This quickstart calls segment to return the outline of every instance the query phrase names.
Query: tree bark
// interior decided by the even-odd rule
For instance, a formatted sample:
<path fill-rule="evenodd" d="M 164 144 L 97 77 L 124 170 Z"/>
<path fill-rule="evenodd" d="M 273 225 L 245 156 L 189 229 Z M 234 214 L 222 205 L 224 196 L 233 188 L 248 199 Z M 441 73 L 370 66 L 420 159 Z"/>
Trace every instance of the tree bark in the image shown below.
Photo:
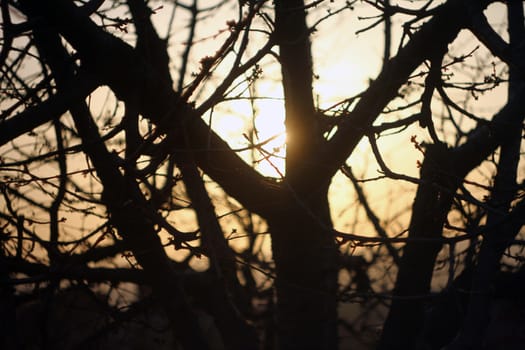
<path fill-rule="evenodd" d="M 265 217 L 269 222 L 272 241 L 272 250 L 276 266 L 277 278 L 275 282 L 277 294 L 278 342 L 278 349 L 336 349 L 338 341 L 337 330 L 337 268 L 336 264 L 337 250 L 331 230 L 332 225 L 327 195 L 331 177 L 327 178 L 320 184 L 313 188 L 306 188 L 303 183 L 308 180 L 313 168 L 307 161 L 315 149 L 319 147 L 323 141 L 322 134 L 318 128 L 312 90 L 312 80 L 313 76 L 309 29 L 306 23 L 306 13 L 303 0 L 277 0 L 275 4 L 275 34 L 279 50 L 285 105 L 287 138 L 286 151 L 286 173 L 282 190 L 286 196 L 284 202 L 277 204 L 281 209 Z"/>
<path fill-rule="evenodd" d="M 435 260 L 442 246 L 439 240 L 445 220 L 458 184 L 454 173 L 449 151 L 445 145 L 441 144 L 430 145 L 427 150 L 421 170 L 421 183 L 418 188 L 414 202 L 409 229 L 409 237 L 417 240 L 409 243 L 404 248 L 394 290 L 394 296 L 384 328 L 379 349 L 420 349 L 419 338 L 422 330 L 424 317 L 424 309 L 430 288 Z"/>
<path fill-rule="evenodd" d="M 286 177 L 290 184 L 297 190 L 299 182 L 304 181 L 307 177 L 303 171 L 303 167 L 308 168 L 306 160 L 311 156 L 312 152 L 322 139 L 317 124 L 312 89 L 312 80 L 313 76 L 310 39 L 308 38 L 310 33 L 306 23 L 306 13 L 303 0 L 277 0 L 275 4 L 275 35 L 279 50 L 286 116 L 285 121 L 287 134 L 286 155 Z"/>
<path fill-rule="evenodd" d="M 283 209 L 280 215 L 268 218 L 272 240 L 272 250 L 276 267 L 277 277 L 275 282 L 277 294 L 277 323 L 278 349 L 337 349 L 337 303 L 336 296 L 337 288 L 336 249 L 331 229 L 326 192 L 320 192 L 308 204 L 291 195 L 286 203 L 278 203 Z"/>

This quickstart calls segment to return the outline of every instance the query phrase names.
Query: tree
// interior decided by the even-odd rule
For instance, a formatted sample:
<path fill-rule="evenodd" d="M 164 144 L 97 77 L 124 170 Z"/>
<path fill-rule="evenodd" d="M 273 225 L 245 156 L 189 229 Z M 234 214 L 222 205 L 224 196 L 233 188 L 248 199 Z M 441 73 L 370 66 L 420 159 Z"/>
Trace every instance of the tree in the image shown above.
<path fill-rule="evenodd" d="M 115 323 L 122 319 L 120 305 L 139 310 L 150 297 L 163 309 L 177 342 L 185 349 L 209 349 L 222 344 L 225 349 L 338 349 L 338 330 L 356 331 L 356 324 L 337 312 L 343 303 L 360 302 L 376 310 L 386 303 L 389 308 L 377 345 L 382 349 L 415 349 L 448 346 L 452 349 L 480 348 L 489 341 L 480 335 L 488 327 L 495 290 L 519 289 L 523 242 L 518 236 L 524 223 L 523 179 L 519 176 L 523 122 L 523 4 L 517 0 L 507 1 L 509 40 L 505 41 L 484 11 L 497 1 L 429 1 L 394 5 L 389 1 L 218 1 L 204 8 L 198 1 L 69 1 L 3 0 L 2 4 L 3 42 L 0 58 L 2 72 L 1 163 L 2 174 L 2 312 L 5 345 L 15 347 L 16 315 L 27 300 L 37 300 L 43 305 L 40 347 L 56 347 L 56 341 L 46 321 L 66 289 L 82 286 L 108 296 L 105 301 Z M 354 12 L 367 23 L 359 33 L 371 33 L 385 49 L 379 73 L 359 95 L 343 97 L 327 108 L 321 107 L 315 94 L 317 61 L 327 54 L 311 49 L 317 40 L 342 33 L 316 34 L 326 22 L 346 20 Z M 280 153 L 264 147 L 272 140 L 258 140 L 257 124 L 245 134 L 252 162 L 220 136 L 212 120 L 224 107 L 245 99 L 258 117 L 257 102 L 266 97 L 258 90 L 268 78 L 264 72 L 278 66 L 287 138 L 283 170 L 275 165 Z M 335 175 L 344 173 L 358 203 L 355 217 L 347 219 L 377 232 L 373 235 L 337 230 L 328 193 Z M 371 203 L 373 186 L 408 185 L 415 195 L 412 205 L 389 216 Z M 390 169 L 396 155 L 388 156 L 384 146 L 389 139 L 404 140 L 400 153 L 415 152 L 422 158 L 419 175 Z M 349 161 L 363 139 L 380 171 L 379 178 Z M 450 301 L 445 316 L 463 313 L 458 324 L 432 330 L 440 316 L 427 310 L 443 308 L 439 300 Z M 141 295 L 131 301 L 108 298 L 122 292 L 126 282 L 143 287 Z M 207 36 L 201 32 L 209 19 L 221 18 L 222 30 Z M 498 97 L 493 115 L 486 115 L 479 106 L 493 95 Z M 202 319 L 211 319 L 220 339 L 208 337 Z M 216 50 L 198 54 L 199 42 L 219 42 Z M 258 171 L 261 159 L 273 165 L 276 177 Z M 260 249 L 268 233 L 271 239 L 271 259 Z M 195 229 L 181 229 L 188 215 L 194 215 Z M 238 19 L 223 21 L 224 12 L 235 10 Z M 466 48 L 459 43 L 466 34 L 475 44 Z M 229 209 L 224 216 L 218 214 L 218 207 Z M 193 262 L 208 261 L 204 269 Z M 228 226 L 225 216 L 240 228 Z M 373 32 L 382 24 L 383 35 Z M 76 340 L 85 345 L 92 338 Z"/>

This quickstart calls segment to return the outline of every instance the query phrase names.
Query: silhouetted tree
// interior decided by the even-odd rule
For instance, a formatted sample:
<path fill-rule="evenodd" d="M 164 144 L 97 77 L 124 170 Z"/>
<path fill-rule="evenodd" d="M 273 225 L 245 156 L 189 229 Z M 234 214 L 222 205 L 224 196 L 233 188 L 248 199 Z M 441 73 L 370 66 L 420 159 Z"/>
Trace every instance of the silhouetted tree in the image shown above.
<path fill-rule="evenodd" d="M 23 345 L 24 308 L 37 315 L 38 348 L 97 346 L 96 338 L 127 326 L 132 318 L 152 327 L 153 320 L 144 310 L 163 310 L 173 340 L 183 349 L 333 349 L 350 347 L 338 332 L 348 332 L 365 347 L 387 349 L 477 349 L 489 346 L 494 304 L 519 298 L 510 290 L 522 290 L 523 241 L 520 234 L 524 221 L 522 138 L 525 58 L 523 2 L 510 0 L 502 4 L 488 0 L 408 1 L 267 1 L 142 1 L 2 0 L 0 163 L 2 179 L 0 274 L 3 342 L 8 349 Z M 355 20 L 354 13 L 365 26 L 356 33 L 371 38 L 384 47 L 379 72 L 358 95 L 340 98 L 328 108 L 319 105 L 315 84 L 323 60 L 341 53 L 316 51 L 312 46 L 330 36 L 354 36 L 355 32 L 323 32 L 324 24 Z M 266 147 L 272 140 L 259 139 L 257 123 L 245 130 L 245 148 L 237 149 L 218 129 L 213 119 L 233 112 L 238 101 L 250 102 L 255 122 L 259 114 L 257 102 L 268 97 L 259 88 L 273 79 L 282 93 L 286 134 L 284 168 L 278 168 L 279 150 Z M 106 316 L 68 341 L 55 328 L 67 298 L 80 290 L 91 296 L 84 306 Z M 355 196 L 354 211 L 345 213 L 346 226 L 375 233 L 338 229 L 328 192 L 336 174 Z M 379 174 L 352 160 L 362 143 Z M 337 312 L 348 303 L 361 303 L 360 317 Z M 490 19 L 487 8 L 508 13 L 502 27 Z M 421 156 L 419 175 L 403 164 L 404 158 L 414 159 Z M 260 162 L 271 163 L 276 176 L 261 173 Z M 382 322 L 380 336 L 370 331 L 375 318 Z M 221 29 L 207 34 L 206 27 L 219 21 Z M 137 294 L 126 294 L 130 286 L 139 286 Z M 378 193 L 383 197 L 378 205 L 373 202 Z M 270 236 L 271 256 L 265 246 Z"/>

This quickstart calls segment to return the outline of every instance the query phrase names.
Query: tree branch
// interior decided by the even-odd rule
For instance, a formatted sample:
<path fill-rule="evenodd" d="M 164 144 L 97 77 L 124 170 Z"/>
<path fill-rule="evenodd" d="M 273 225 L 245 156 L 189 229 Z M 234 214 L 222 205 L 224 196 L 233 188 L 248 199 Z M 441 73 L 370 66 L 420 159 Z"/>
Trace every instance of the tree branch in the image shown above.
<path fill-rule="evenodd" d="M 178 140 L 174 146 L 184 150 L 186 146 L 183 141 L 185 132 L 189 132 L 188 138 L 198 164 L 205 172 L 222 186 L 225 191 L 244 204 L 251 210 L 260 214 L 272 210 L 280 192 L 280 187 L 263 177 L 236 155 L 227 144 L 200 119 L 191 106 L 180 100 L 178 94 L 166 84 L 166 80 L 158 75 L 158 71 L 142 59 L 133 48 L 119 39 L 104 31 L 88 18 L 73 4 L 68 1 L 60 0 L 51 8 L 38 1 L 27 0 L 39 13 L 51 22 L 78 52 L 84 66 L 103 83 L 108 83 L 119 99 L 126 101 L 137 101 L 139 112 L 154 123 L 162 134 L 171 134 Z"/>
<path fill-rule="evenodd" d="M 309 163 L 316 164 L 316 170 L 309 173 L 308 180 L 305 184 L 306 188 L 314 188 L 319 184 L 327 182 L 350 155 L 361 139 L 367 133 L 375 119 L 379 116 L 387 104 L 395 98 L 400 87 L 406 82 L 410 75 L 421 63 L 446 49 L 448 44 L 453 41 L 461 29 L 468 25 L 470 11 L 469 7 L 473 7 L 479 12 L 491 2 L 490 0 L 476 1 L 451 0 L 436 9 L 433 18 L 424 24 L 419 31 L 412 35 L 411 39 L 388 63 L 362 96 L 349 116 L 340 123 L 337 133 L 324 145 L 310 157 Z"/>

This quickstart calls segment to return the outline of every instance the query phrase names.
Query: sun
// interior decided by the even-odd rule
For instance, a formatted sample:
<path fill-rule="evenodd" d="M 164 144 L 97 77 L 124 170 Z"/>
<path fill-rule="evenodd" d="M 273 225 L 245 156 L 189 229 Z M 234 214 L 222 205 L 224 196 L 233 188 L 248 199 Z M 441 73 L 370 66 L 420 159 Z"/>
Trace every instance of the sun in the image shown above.
<path fill-rule="evenodd" d="M 282 98 L 260 98 L 255 100 L 241 99 L 229 101 L 226 105 L 214 112 L 213 116 L 207 118 L 213 129 L 235 150 L 239 150 L 239 156 L 254 167 L 260 173 L 265 176 L 279 178 L 285 175 L 286 133 L 284 122 L 285 118 L 284 103 Z"/>

